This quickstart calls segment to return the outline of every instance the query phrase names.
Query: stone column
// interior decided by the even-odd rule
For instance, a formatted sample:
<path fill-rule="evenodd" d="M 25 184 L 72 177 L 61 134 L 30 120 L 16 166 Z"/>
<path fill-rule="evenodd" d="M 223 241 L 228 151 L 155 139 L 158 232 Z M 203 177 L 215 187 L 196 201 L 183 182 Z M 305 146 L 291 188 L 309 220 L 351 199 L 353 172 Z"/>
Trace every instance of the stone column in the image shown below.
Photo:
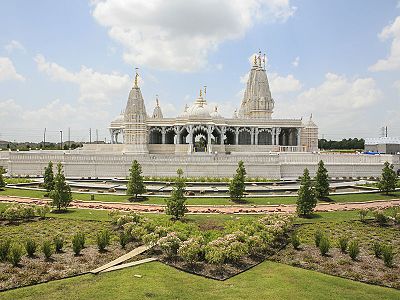
<path fill-rule="evenodd" d="M 114 133 L 113 129 L 109 129 L 111 138 L 111 144 L 114 144 L 115 143 L 114 138 Z"/>
<path fill-rule="evenodd" d="M 239 128 L 237 127 L 235 127 L 235 145 L 239 145 Z"/>
<path fill-rule="evenodd" d="M 301 144 L 301 128 L 297 128 L 297 146 L 299 146 L 300 148 Z M 301 151 L 301 149 L 298 150 Z"/>
<path fill-rule="evenodd" d="M 255 137 L 254 133 L 254 129 L 252 126 L 251 131 L 251 145 L 252 145 L 256 144 L 254 142 L 254 135 Z"/>
<path fill-rule="evenodd" d="M 281 132 L 281 128 L 275 128 L 275 145 L 279 145 L 279 136 Z"/>
<path fill-rule="evenodd" d="M 193 145 L 193 125 L 189 125 L 188 135 L 189 139 L 189 144 L 192 145 Z"/>
<path fill-rule="evenodd" d="M 220 141 L 220 145 L 223 145 L 224 143 L 224 138 L 226 130 L 226 129 L 225 127 L 221 127 L 220 130 L 220 138 L 221 136 Z"/>
<path fill-rule="evenodd" d="M 180 129 L 177 125 L 174 129 L 176 134 L 176 144 L 180 144 Z"/>
<path fill-rule="evenodd" d="M 255 135 L 254 140 L 255 138 L 254 143 L 256 145 L 258 145 L 258 141 L 259 129 L 257 128 L 255 128 Z"/>
<path fill-rule="evenodd" d="M 164 127 L 163 126 L 161 130 L 162 138 L 162 144 L 165 144 L 166 136 L 166 128 Z"/>

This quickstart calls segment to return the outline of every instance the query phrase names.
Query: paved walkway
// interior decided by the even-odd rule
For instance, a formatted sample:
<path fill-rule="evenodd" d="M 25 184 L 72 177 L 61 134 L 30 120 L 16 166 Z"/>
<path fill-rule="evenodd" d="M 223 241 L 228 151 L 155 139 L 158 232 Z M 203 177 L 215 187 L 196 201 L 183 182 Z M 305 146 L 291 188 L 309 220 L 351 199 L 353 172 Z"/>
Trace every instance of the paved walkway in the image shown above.
<path fill-rule="evenodd" d="M 296 205 L 251 205 L 249 204 L 245 205 L 188 205 L 187 208 L 189 213 L 200 214 L 212 213 L 217 214 L 239 214 L 237 213 L 247 214 L 266 213 L 277 212 L 294 213 L 296 210 Z M 166 206 L 160 205 L 129 203 L 103 202 L 93 201 L 85 201 L 73 200 L 70 206 L 74 208 L 89 209 L 111 210 L 115 209 L 123 211 L 132 211 L 150 213 L 163 213 Z M 400 206 L 400 199 L 393 199 L 389 200 L 380 200 L 364 202 L 330 203 L 323 203 L 317 204 L 315 211 L 319 212 L 340 211 L 350 211 L 364 208 L 381 209 L 389 208 L 395 206 Z M 49 203 L 50 199 L 43 199 L 9 196 L 0 196 L 0 202 L 6 202 L 28 204 L 44 205 Z"/>

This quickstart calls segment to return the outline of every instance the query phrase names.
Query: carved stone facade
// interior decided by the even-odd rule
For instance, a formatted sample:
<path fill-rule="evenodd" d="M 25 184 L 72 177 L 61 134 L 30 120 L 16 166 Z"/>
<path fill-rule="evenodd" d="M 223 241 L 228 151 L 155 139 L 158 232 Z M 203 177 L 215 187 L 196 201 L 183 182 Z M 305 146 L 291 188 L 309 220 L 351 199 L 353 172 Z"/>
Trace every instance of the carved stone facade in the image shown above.
<path fill-rule="evenodd" d="M 158 99 L 151 118 L 147 116 L 141 92 L 137 84 L 137 73 L 135 79 L 135 84 L 129 95 L 128 102 L 123 117 L 119 116 L 110 124 L 111 141 L 116 144 L 121 143 L 126 145 L 123 151 L 138 153 L 151 153 L 178 154 L 213 153 L 276 152 L 312 152 L 318 150 L 318 128 L 311 119 L 307 123 L 303 123 L 302 119 L 273 119 L 272 115 L 275 103 L 272 98 L 265 68 L 262 64 L 261 55 L 254 57 L 254 63 L 249 73 L 249 77 L 239 111 L 233 118 L 225 118 L 220 115 L 217 107 L 209 109 L 206 98 L 206 90 L 200 91 L 200 95 L 191 106 L 185 106 L 184 112 L 176 118 L 164 118 Z"/>

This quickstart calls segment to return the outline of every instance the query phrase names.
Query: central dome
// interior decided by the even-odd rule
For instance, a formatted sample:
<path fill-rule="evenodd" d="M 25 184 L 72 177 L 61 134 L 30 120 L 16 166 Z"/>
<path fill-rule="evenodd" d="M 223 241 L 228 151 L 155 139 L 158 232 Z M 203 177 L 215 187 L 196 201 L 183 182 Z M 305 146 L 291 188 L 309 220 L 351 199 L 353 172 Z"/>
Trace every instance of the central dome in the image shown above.
<path fill-rule="evenodd" d="M 210 112 L 208 108 L 206 100 L 204 99 L 200 96 L 194 103 L 194 104 L 190 106 L 187 110 L 187 116 L 190 118 L 210 118 Z"/>

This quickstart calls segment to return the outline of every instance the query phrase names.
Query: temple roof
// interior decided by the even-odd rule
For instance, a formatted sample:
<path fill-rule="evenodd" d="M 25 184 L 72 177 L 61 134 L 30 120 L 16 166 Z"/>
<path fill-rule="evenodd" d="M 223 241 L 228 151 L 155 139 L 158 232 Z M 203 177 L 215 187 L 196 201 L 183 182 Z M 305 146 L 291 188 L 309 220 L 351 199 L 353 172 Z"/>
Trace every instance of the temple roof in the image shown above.
<path fill-rule="evenodd" d="M 161 108 L 159 104 L 159 100 L 157 95 L 156 97 L 156 105 L 153 111 L 153 113 L 152 118 L 161 119 L 163 118 L 163 116 Z"/>

